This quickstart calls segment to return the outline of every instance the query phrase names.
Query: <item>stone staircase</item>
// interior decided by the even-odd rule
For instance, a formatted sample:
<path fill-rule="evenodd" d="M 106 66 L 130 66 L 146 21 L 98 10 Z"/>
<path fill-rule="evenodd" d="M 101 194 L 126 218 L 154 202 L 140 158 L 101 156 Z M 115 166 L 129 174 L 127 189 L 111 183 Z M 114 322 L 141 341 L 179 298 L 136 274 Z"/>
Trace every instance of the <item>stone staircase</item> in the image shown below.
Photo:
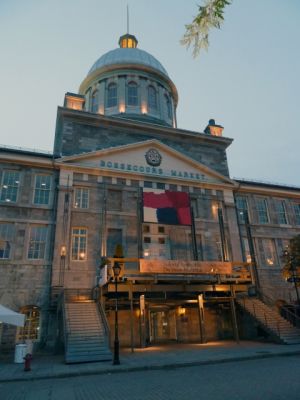
<path fill-rule="evenodd" d="M 265 329 L 278 341 L 285 344 L 300 344 L 300 329 L 295 327 L 289 322 L 278 314 L 274 309 L 267 305 L 257 298 L 244 296 L 236 299 L 236 302 L 261 324 L 261 326 Z"/>
<path fill-rule="evenodd" d="M 97 361 L 112 360 L 112 355 L 110 350 L 108 337 L 102 317 L 95 301 L 89 300 L 91 301 L 77 302 L 65 302 L 64 307 L 65 346 L 65 362 L 68 363 L 93 362 Z"/>

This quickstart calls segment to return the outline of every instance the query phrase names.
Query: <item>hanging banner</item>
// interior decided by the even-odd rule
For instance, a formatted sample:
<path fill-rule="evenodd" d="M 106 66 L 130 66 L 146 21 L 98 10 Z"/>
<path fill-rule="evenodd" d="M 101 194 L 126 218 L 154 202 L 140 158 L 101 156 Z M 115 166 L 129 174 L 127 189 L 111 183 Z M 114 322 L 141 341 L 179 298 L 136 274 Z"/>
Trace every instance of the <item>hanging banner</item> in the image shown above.
<path fill-rule="evenodd" d="M 174 260 L 152 260 L 140 259 L 140 272 L 143 273 L 168 274 L 207 274 L 212 275 L 223 274 L 233 274 L 232 262 L 210 261 L 196 261 Z"/>
<path fill-rule="evenodd" d="M 143 204 L 144 222 L 177 225 L 191 225 L 191 220 L 190 203 L 189 194 L 185 192 L 174 192 L 166 190 L 143 188 Z"/>

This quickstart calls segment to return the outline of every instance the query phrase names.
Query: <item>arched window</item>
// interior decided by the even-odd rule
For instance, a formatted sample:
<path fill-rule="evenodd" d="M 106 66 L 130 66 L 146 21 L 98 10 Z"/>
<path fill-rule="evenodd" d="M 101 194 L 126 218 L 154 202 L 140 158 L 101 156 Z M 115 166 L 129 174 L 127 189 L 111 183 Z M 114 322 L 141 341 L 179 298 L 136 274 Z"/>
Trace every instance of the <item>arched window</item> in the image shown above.
<path fill-rule="evenodd" d="M 165 94 L 164 99 L 165 97 L 165 100 L 166 112 L 169 119 L 173 118 L 172 117 L 172 109 L 171 102 L 169 96 Z"/>
<path fill-rule="evenodd" d="M 156 109 L 157 109 L 157 97 L 155 88 L 153 86 L 149 86 L 148 89 L 148 104 L 149 108 Z"/>
<path fill-rule="evenodd" d="M 117 85 L 114 83 L 110 83 L 108 87 L 107 100 L 107 107 L 113 107 L 117 105 Z"/>
<path fill-rule="evenodd" d="M 98 112 L 98 90 L 96 90 L 92 93 L 91 104 L 91 111 L 95 113 Z"/>
<path fill-rule="evenodd" d="M 39 339 L 40 319 L 40 311 L 39 307 L 30 305 L 21 308 L 19 313 L 25 314 L 25 322 L 24 327 L 20 328 L 19 329 L 17 336 L 17 341 L 19 342 L 23 341 L 27 339 L 35 341 Z"/>
<path fill-rule="evenodd" d="M 128 105 L 131 106 L 137 106 L 138 104 L 138 88 L 136 83 L 134 82 L 130 82 L 128 85 Z"/>

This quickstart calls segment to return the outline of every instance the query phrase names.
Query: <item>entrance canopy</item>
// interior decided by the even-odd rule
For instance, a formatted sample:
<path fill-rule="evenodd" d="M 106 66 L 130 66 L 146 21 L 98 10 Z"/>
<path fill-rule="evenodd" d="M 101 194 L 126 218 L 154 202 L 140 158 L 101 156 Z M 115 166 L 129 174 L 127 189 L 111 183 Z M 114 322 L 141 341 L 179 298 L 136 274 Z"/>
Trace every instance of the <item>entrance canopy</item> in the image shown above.
<path fill-rule="evenodd" d="M 24 325 L 25 315 L 23 314 L 18 313 L 5 307 L 0 304 L 0 322 L 16 326 L 20 326 L 23 327 Z"/>

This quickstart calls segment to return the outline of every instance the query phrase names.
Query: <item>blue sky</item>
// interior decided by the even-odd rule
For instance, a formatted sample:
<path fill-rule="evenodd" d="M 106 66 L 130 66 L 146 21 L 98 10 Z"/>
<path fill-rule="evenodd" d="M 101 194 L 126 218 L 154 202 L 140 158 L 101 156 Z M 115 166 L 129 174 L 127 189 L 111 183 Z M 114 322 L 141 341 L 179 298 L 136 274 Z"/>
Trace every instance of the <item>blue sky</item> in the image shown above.
<path fill-rule="evenodd" d="M 210 118 L 215 118 L 216 122 L 224 126 L 224 136 L 235 139 L 228 151 L 230 174 L 234 177 L 291 184 L 300 186 L 299 167 L 300 130 L 297 119 L 300 107 L 300 51 L 300 0 L 235 0 L 227 9 L 222 29 L 211 33 L 209 50 L 195 59 L 179 42 L 184 32 L 184 24 L 189 23 L 197 11 L 197 4 L 202 0 L 109 0 L 0 0 L 0 49 L 1 53 L 0 74 L 1 97 L 0 144 L 52 150 L 57 106 L 62 105 L 65 92 L 76 92 L 91 66 L 101 55 L 117 46 L 119 36 L 126 32 L 126 4 L 130 9 L 130 32 L 137 36 L 140 48 L 154 55 L 164 66 L 177 87 L 179 94 L 179 103 L 177 111 L 178 128 L 202 131 Z"/>

